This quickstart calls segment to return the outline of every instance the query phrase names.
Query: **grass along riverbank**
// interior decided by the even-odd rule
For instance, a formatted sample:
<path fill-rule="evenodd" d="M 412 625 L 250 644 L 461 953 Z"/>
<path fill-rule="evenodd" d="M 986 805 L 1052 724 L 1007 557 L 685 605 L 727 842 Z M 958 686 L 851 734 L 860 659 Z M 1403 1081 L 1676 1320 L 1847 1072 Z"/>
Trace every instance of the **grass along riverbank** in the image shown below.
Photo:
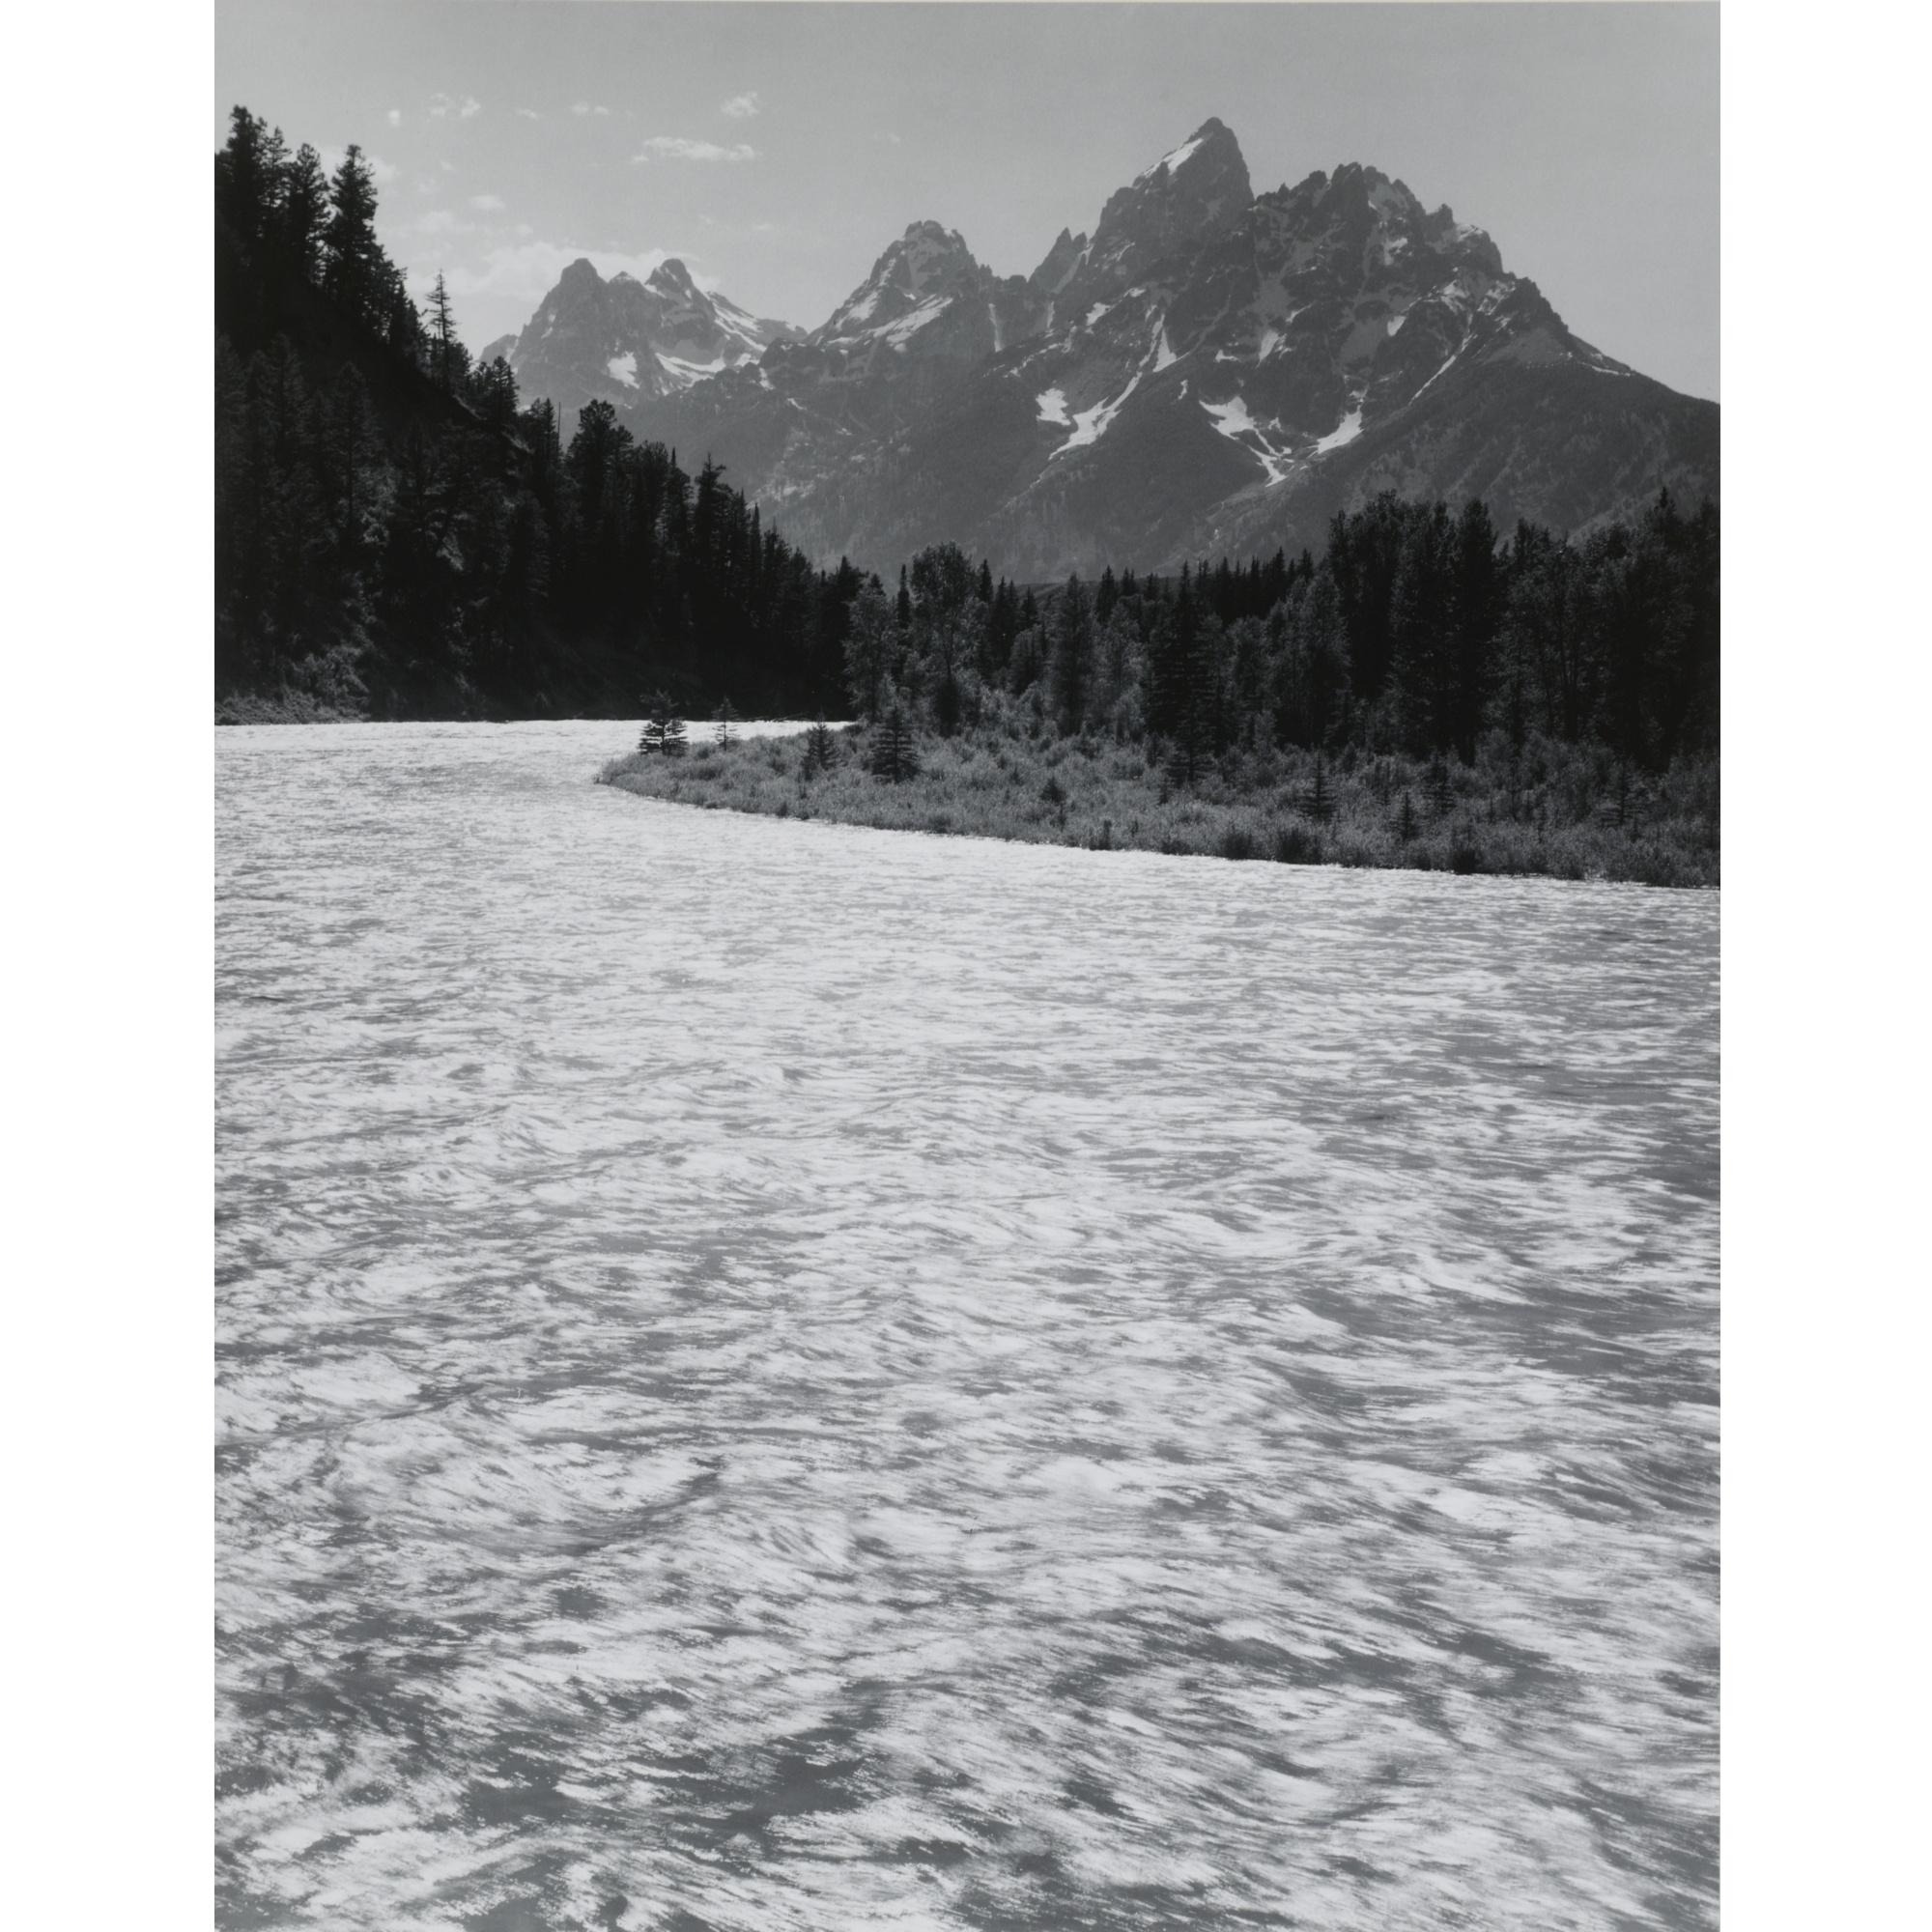
<path fill-rule="evenodd" d="M 635 754 L 608 763 L 599 781 L 672 803 L 892 829 L 1072 845 L 1285 862 L 1706 886 L 1719 883 L 1718 757 L 1683 760 L 1662 777 L 1638 774 L 1601 750 L 1533 739 L 1514 757 L 1499 734 L 1484 744 L 1473 765 L 1387 754 L 1328 757 L 1288 749 L 1228 753 L 1185 786 L 1145 756 L 1145 747 L 1094 735 L 1058 739 L 1011 710 L 950 738 L 921 737 L 917 775 L 894 782 L 871 772 L 875 729 L 855 725 L 834 730 L 835 763 L 811 772 L 803 736 L 696 743 L 686 757 Z"/>

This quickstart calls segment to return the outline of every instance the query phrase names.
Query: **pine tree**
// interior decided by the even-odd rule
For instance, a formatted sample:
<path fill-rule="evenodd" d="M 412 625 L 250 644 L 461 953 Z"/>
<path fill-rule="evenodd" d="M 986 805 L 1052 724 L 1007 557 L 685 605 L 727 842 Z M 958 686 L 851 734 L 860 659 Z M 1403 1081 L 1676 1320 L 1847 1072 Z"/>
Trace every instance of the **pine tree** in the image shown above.
<path fill-rule="evenodd" d="M 715 743 L 720 750 L 728 749 L 731 742 L 731 725 L 737 722 L 737 716 L 727 696 L 722 698 L 714 717 L 716 728 Z"/>
<path fill-rule="evenodd" d="M 1413 841 L 1417 832 L 1417 822 L 1410 793 L 1406 789 L 1402 794 L 1396 830 L 1398 838 L 1405 846 Z"/>
<path fill-rule="evenodd" d="M 451 362 L 451 346 L 455 333 L 452 309 L 443 275 L 439 270 L 426 307 L 426 317 L 431 347 L 433 366 L 439 386 L 450 393 L 454 388 Z"/>
<path fill-rule="evenodd" d="M 1318 823 L 1325 823 L 1333 816 L 1334 805 L 1332 788 L 1328 781 L 1323 758 L 1318 753 L 1307 797 L 1307 814 Z"/>
<path fill-rule="evenodd" d="M 1077 573 L 1069 576 L 1054 616 L 1050 675 L 1056 722 L 1062 734 L 1077 734 L 1086 723 L 1094 682 L 1094 632 L 1093 606 Z"/>
<path fill-rule="evenodd" d="M 1452 599 L 1452 639 L 1445 668 L 1444 733 L 1464 762 L 1474 761 L 1477 738 L 1494 676 L 1497 634 L 1503 618 L 1506 585 L 1504 570 L 1496 553 L 1496 533 L 1486 507 L 1479 498 L 1469 500 L 1456 522 Z"/>
<path fill-rule="evenodd" d="M 1453 780 L 1446 759 L 1438 750 L 1431 758 L 1424 777 L 1424 797 L 1433 816 L 1440 817 L 1450 810 L 1454 802 L 1454 790 Z"/>
<path fill-rule="evenodd" d="M 316 149 L 304 142 L 285 168 L 280 215 L 281 248 L 288 272 L 305 282 L 319 282 L 323 269 L 323 233 L 328 210 L 328 183 Z"/>
<path fill-rule="evenodd" d="M 1111 565 L 1104 567 L 1095 592 L 1094 614 L 1096 623 L 1104 627 L 1110 618 L 1122 593 Z"/>
<path fill-rule="evenodd" d="M 263 237 L 273 193 L 268 155 L 269 131 L 264 122 L 239 103 L 231 111 L 231 134 L 215 161 L 216 213 L 225 221 L 244 249 L 252 251 Z"/>
<path fill-rule="evenodd" d="M 807 733 L 803 763 L 804 774 L 809 778 L 819 772 L 829 771 L 837 761 L 836 739 L 822 713 Z"/>
<path fill-rule="evenodd" d="M 379 285 L 378 265 L 386 263 L 373 227 L 377 202 L 373 171 L 358 145 L 351 143 L 329 185 L 330 213 L 324 234 L 324 287 L 355 317 L 372 321 Z"/>
<path fill-rule="evenodd" d="M 639 753 L 677 757 L 685 756 L 688 745 L 687 728 L 684 721 L 675 711 L 668 694 L 661 689 L 650 697 L 647 720 L 639 746 Z"/>
<path fill-rule="evenodd" d="M 903 702 L 895 693 L 885 709 L 875 729 L 870 768 L 874 776 L 889 782 L 899 782 L 916 776 L 919 768 L 912 724 Z"/>
<path fill-rule="evenodd" d="M 1219 680 L 1208 614 L 1202 610 L 1190 566 L 1184 565 L 1172 609 L 1163 606 L 1155 620 L 1149 646 L 1149 718 L 1151 730 L 1170 741 L 1169 766 L 1173 776 L 1182 783 L 1193 784 L 1212 753 Z"/>

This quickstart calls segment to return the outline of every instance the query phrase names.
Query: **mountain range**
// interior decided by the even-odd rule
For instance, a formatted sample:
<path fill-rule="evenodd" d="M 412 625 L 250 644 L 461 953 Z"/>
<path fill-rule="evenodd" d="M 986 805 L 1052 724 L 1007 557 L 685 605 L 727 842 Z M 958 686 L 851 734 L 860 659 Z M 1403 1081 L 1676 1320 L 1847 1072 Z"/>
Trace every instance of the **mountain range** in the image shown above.
<path fill-rule="evenodd" d="M 771 344 L 801 333 L 784 323 L 753 317 L 724 297 L 699 288 L 681 260 L 663 261 L 643 281 L 625 271 L 606 280 L 587 258 L 571 263 L 522 332 L 487 344 L 480 358 L 486 362 L 501 355 L 516 371 L 524 397 L 551 399 L 566 426 L 582 404 L 601 397 L 623 409 L 691 387 L 704 379 L 758 359 Z"/>
<path fill-rule="evenodd" d="M 484 352 L 508 355 L 526 400 L 548 396 L 569 419 L 592 396 L 611 400 L 634 434 L 714 458 L 810 554 L 885 569 L 923 545 L 952 540 L 1015 577 L 1037 581 L 1120 562 L 1156 569 L 1208 554 L 1319 548 L 1330 517 L 1384 489 L 1459 503 L 1481 496 L 1504 530 L 1520 516 L 1569 532 L 1634 511 L 1666 486 L 1689 502 L 1719 496 L 1719 406 L 1675 392 L 1581 341 L 1529 278 L 1506 270 L 1493 241 L 1374 168 L 1351 164 L 1256 195 L 1236 136 L 1215 118 L 1108 198 L 1091 234 L 1064 231 L 1030 276 L 1000 276 L 976 260 L 961 236 L 931 220 L 912 224 L 826 322 L 808 333 L 749 316 L 668 260 L 644 282 L 573 263 L 523 331 Z"/>

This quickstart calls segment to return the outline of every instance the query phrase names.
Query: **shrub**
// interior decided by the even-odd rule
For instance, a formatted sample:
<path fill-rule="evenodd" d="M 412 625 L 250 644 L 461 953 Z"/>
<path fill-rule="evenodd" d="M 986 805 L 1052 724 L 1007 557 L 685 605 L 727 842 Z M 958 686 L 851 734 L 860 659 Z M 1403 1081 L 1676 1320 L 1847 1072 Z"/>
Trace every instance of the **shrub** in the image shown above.
<path fill-rule="evenodd" d="M 1298 822 L 1291 822 L 1276 829 L 1273 844 L 1273 860 L 1283 864 L 1318 864 L 1321 856 L 1321 840 L 1319 835 L 1310 828 Z"/>

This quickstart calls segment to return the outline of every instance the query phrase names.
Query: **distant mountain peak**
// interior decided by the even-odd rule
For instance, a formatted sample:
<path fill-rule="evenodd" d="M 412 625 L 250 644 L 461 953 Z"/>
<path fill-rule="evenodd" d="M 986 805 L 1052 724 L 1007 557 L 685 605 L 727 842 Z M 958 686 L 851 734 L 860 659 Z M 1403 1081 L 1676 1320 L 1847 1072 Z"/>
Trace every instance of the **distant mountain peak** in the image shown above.
<path fill-rule="evenodd" d="M 873 280 L 889 277 L 915 297 L 923 294 L 929 287 L 979 271 L 980 266 L 961 235 L 929 218 L 909 224 L 902 237 L 885 251 L 874 266 Z"/>
<path fill-rule="evenodd" d="M 788 325 L 754 318 L 729 300 L 697 285 L 683 261 L 667 257 L 642 280 L 623 270 L 606 280 L 588 258 L 579 257 L 565 269 L 531 319 L 504 352 L 526 397 L 547 397 L 566 415 L 594 398 L 625 405 L 680 390 L 702 379 L 759 359 L 770 343 L 797 334 Z"/>
<path fill-rule="evenodd" d="M 1055 297 L 1077 270 L 1088 245 L 1086 233 L 1076 236 L 1064 227 L 1046 256 L 1028 279 L 1029 288 L 1041 298 Z"/>
<path fill-rule="evenodd" d="M 1237 169 L 1245 180 L 1246 165 L 1236 138 L 1231 129 L 1216 117 L 1209 117 L 1179 146 L 1164 155 L 1136 177 L 1136 184 L 1159 177 L 1176 178 L 1183 167 L 1211 170 Z"/>
<path fill-rule="evenodd" d="M 1083 293 L 1102 297 L 1127 285 L 1169 255 L 1197 248 L 1240 221 L 1254 200 L 1247 165 L 1235 135 L 1220 120 L 1211 117 L 1186 141 L 1165 154 L 1109 198 L 1095 227 L 1087 261 L 1078 278 Z"/>
<path fill-rule="evenodd" d="M 877 569 L 927 542 L 957 541 L 1026 577 L 1058 577 L 1126 557 L 1157 567 L 1217 548 L 1264 549 L 1316 542 L 1333 512 L 1385 488 L 1462 500 L 1480 493 L 1502 526 L 1520 515 L 1574 531 L 1651 497 L 1663 480 L 1689 498 L 1717 491 L 1717 409 L 1671 393 L 1577 338 L 1529 277 L 1506 271 L 1493 240 L 1444 206 L 1430 208 L 1402 180 L 1356 159 L 1256 195 L 1236 135 L 1213 116 L 1110 194 L 1091 236 L 1063 228 L 1030 276 L 998 276 L 938 219 L 911 221 L 823 325 L 794 347 L 776 343 L 755 368 L 680 348 L 663 368 L 716 376 L 643 386 L 622 395 L 634 431 L 716 454 L 749 494 L 783 510 L 786 530 L 826 561 L 842 554 Z M 736 313 L 718 296 L 668 288 L 668 263 L 644 296 L 683 328 L 700 308 L 727 328 Z"/>
<path fill-rule="evenodd" d="M 668 257 L 653 270 L 648 279 L 649 285 L 659 287 L 681 295 L 696 293 L 696 286 L 685 263 L 680 258 Z"/>

